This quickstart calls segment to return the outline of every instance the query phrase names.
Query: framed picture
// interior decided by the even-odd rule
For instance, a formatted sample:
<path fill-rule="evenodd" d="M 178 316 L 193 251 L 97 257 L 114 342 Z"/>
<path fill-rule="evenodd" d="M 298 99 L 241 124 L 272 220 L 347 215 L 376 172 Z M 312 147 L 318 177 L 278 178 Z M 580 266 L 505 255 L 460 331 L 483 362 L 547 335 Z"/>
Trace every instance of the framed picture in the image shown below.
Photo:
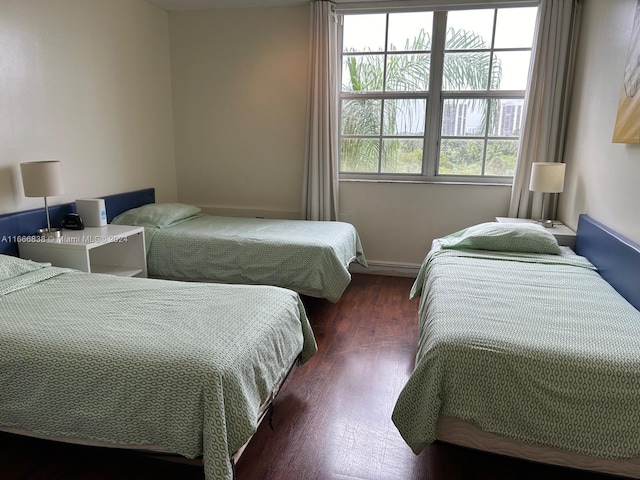
<path fill-rule="evenodd" d="M 627 55 L 627 62 L 625 68 L 623 86 L 621 91 L 613 137 L 613 143 L 640 143 L 640 0 L 638 0 L 636 7 L 631 37 Z"/>

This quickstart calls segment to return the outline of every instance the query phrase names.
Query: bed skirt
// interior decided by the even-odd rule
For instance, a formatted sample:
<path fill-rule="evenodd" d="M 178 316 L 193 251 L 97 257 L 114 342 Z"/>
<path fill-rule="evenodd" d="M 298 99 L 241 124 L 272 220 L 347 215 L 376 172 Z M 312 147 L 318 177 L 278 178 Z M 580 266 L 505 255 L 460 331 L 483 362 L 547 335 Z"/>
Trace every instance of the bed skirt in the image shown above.
<path fill-rule="evenodd" d="M 617 475 L 640 479 L 640 457 L 619 460 L 593 457 L 567 452 L 544 446 L 531 444 L 508 439 L 492 433 L 486 432 L 459 418 L 442 416 L 438 420 L 436 426 L 436 438 L 440 441 L 483 451 L 554 465 Z"/>

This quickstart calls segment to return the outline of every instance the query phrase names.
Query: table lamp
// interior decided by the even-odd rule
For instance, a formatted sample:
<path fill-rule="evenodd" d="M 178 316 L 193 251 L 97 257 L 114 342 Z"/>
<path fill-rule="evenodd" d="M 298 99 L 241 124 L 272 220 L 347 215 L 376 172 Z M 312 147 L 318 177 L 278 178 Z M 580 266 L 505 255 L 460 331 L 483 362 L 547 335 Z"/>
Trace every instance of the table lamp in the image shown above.
<path fill-rule="evenodd" d="M 542 193 L 543 197 L 541 219 L 535 221 L 546 227 L 554 227 L 554 219 L 546 219 L 546 204 L 548 194 L 559 193 L 563 192 L 564 183 L 565 169 L 566 165 L 564 163 L 552 162 L 534 162 L 532 165 L 529 191 Z"/>
<path fill-rule="evenodd" d="M 26 197 L 44 197 L 45 210 L 47 223 L 47 227 L 39 229 L 36 233 L 41 236 L 49 238 L 56 238 L 61 236 L 61 230 L 56 228 L 51 228 L 47 199 L 48 196 L 60 195 L 65 193 L 61 164 L 61 161 L 38 161 L 34 162 L 26 162 L 20 164 L 24 193 Z"/>

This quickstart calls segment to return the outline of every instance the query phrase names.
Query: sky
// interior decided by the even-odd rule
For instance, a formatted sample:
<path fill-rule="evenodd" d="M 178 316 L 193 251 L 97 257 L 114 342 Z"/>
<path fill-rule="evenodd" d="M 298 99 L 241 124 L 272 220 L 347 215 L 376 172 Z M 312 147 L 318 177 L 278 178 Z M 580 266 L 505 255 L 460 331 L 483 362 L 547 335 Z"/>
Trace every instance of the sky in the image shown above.
<path fill-rule="evenodd" d="M 530 48 L 535 28 L 536 7 L 528 8 L 506 8 L 498 9 L 495 42 L 495 48 L 516 47 Z M 344 50 L 369 51 L 384 51 L 385 14 L 345 15 L 343 43 Z M 433 18 L 433 12 L 413 12 L 390 14 L 389 37 L 391 43 L 403 49 L 407 39 L 413 39 L 423 28 L 431 34 Z M 462 29 L 473 31 L 480 35 L 489 43 L 492 36 L 494 9 L 478 9 L 480 10 L 452 11 L 448 13 L 447 28 Z M 503 70 L 501 89 L 508 90 L 525 90 L 530 58 L 529 52 L 495 52 L 502 61 Z"/>

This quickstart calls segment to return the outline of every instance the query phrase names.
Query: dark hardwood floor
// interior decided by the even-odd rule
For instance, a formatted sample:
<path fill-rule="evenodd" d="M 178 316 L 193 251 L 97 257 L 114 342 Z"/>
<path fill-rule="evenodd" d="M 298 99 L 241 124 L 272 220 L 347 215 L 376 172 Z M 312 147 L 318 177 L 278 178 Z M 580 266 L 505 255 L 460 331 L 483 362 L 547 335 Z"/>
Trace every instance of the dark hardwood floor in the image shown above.
<path fill-rule="evenodd" d="M 273 432 L 264 421 L 247 448 L 236 469 L 237 480 L 357 480 L 558 479 L 605 480 L 613 477 L 550 466 L 488 454 L 440 443 L 429 446 L 418 456 L 414 455 L 401 438 L 390 419 L 397 396 L 411 372 L 416 348 L 417 322 L 417 303 L 407 298 L 413 279 L 355 274 L 352 283 L 338 305 L 309 297 L 304 299 L 320 351 L 305 366 L 295 367 L 274 403 Z M 130 480 L 202 480 L 202 468 L 152 459 L 140 453 L 56 443 L 0 433 L 0 480 L 104 480 L 109 479 Z"/>

